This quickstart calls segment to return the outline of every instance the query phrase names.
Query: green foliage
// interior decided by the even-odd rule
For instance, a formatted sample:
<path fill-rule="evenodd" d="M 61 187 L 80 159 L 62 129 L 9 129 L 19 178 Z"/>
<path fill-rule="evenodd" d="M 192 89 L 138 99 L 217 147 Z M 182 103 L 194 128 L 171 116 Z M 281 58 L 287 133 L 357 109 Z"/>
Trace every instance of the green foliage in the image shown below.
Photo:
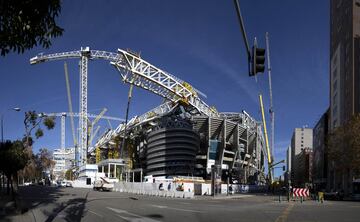
<path fill-rule="evenodd" d="M 71 169 L 70 169 L 66 171 L 65 175 L 65 179 L 68 180 L 72 180 L 73 178 L 73 173 Z"/>
<path fill-rule="evenodd" d="M 47 128 L 49 130 L 54 128 L 55 126 L 55 117 L 53 116 L 49 117 L 45 117 L 43 121 L 43 123 Z"/>
<path fill-rule="evenodd" d="M 339 169 L 352 169 L 355 175 L 360 175 L 360 119 L 360 115 L 355 115 L 353 118 L 341 127 L 337 127 L 328 137 L 328 152 L 330 160 L 335 161 L 336 165 L 335 166 Z"/>
<path fill-rule="evenodd" d="M 35 46 L 40 45 L 45 48 L 49 48 L 51 44 L 51 39 L 55 37 L 61 36 L 64 30 L 56 24 L 55 19 L 59 14 L 61 10 L 61 0 L 0 0 L 0 52 L 3 57 L 11 51 L 19 53 L 23 53 L 24 51 L 32 48 Z"/>
<path fill-rule="evenodd" d="M 12 176 L 16 175 L 17 172 L 25 167 L 28 161 L 28 156 L 26 155 L 22 141 L 17 140 L 13 142 L 9 141 L 4 142 L 6 143 L 1 143 L 0 154 L 0 170 L 5 173 L 5 175 L 9 178 Z"/>
<path fill-rule="evenodd" d="M 38 128 L 35 133 L 35 135 L 37 139 L 43 136 L 44 134 L 42 129 Z"/>
<path fill-rule="evenodd" d="M 35 111 L 26 111 L 25 114 L 24 124 L 25 126 L 25 136 L 23 140 L 25 146 L 30 147 L 32 146 L 33 142 L 32 137 L 31 139 L 32 132 L 35 128 L 36 129 L 35 136 L 37 139 L 43 136 L 44 134 L 43 130 L 40 128 L 40 124 L 42 121 L 48 130 L 53 129 L 55 126 L 55 117 L 46 117 L 42 115 L 37 114 Z"/>

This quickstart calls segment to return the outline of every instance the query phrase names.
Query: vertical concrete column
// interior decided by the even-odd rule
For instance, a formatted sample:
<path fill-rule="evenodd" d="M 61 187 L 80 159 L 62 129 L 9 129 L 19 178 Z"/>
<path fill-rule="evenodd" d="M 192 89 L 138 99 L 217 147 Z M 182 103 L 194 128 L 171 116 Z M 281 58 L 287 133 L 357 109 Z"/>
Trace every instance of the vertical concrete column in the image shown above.
<path fill-rule="evenodd" d="M 141 168 L 140 175 L 140 181 L 142 184 L 143 171 Z"/>
<path fill-rule="evenodd" d="M 108 178 L 110 178 L 110 163 L 108 163 Z"/>
<path fill-rule="evenodd" d="M 117 164 L 114 164 L 114 178 L 117 178 L 116 172 Z"/>
<path fill-rule="evenodd" d="M 102 167 L 102 173 L 104 173 L 104 164 Z"/>

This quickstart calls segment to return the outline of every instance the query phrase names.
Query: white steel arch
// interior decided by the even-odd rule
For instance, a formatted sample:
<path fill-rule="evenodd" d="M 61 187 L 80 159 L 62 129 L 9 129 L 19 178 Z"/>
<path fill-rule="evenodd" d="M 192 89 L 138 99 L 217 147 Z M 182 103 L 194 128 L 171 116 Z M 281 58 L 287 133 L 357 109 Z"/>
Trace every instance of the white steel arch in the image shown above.
<path fill-rule="evenodd" d="M 197 90 L 187 83 L 140 58 L 140 56 L 125 50 L 118 49 L 118 53 L 106 52 L 107 51 L 91 50 L 88 46 L 80 50 L 44 55 L 45 54 L 40 54 L 30 59 L 30 64 L 37 64 L 43 62 L 55 60 L 78 58 L 81 58 L 80 85 L 80 126 L 81 130 L 80 141 L 80 149 L 83 153 L 87 148 L 86 138 L 87 132 L 87 86 L 88 74 L 87 65 L 89 59 L 102 59 L 109 60 L 111 64 L 115 66 L 120 73 L 124 81 L 147 90 L 163 97 L 170 101 L 173 104 L 167 103 L 167 105 L 173 106 L 179 103 L 192 107 L 199 113 L 212 117 L 218 117 L 219 115 L 216 111 L 208 106 L 205 102 L 201 100 L 197 94 Z M 169 110 L 171 109 L 163 104 L 154 109 L 157 110 Z M 149 112 L 141 116 L 141 120 L 145 120 L 149 114 Z M 120 125 L 114 132 L 119 131 Z M 129 123 L 134 124 L 134 121 Z"/>

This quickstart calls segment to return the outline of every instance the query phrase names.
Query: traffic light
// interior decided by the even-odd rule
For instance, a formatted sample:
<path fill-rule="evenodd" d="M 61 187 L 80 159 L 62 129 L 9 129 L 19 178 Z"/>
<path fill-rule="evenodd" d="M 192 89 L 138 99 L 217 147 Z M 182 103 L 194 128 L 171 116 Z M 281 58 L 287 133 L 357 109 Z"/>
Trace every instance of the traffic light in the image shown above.
<path fill-rule="evenodd" d="M 283 168 L 283 171 L 285 171 L 285 166 L 281 167 Z"/>
<path fill-rule="evenodd" d="M 257 45 L 256 39 L 255 39 L 253 48 L 252 49 L 252 68 L 250 73 L 249 76 L 253 76 L 260 72 L 262 72 L 262 74 L 265 70 L 265 49 L 263 48 L 258 48 Z"/>

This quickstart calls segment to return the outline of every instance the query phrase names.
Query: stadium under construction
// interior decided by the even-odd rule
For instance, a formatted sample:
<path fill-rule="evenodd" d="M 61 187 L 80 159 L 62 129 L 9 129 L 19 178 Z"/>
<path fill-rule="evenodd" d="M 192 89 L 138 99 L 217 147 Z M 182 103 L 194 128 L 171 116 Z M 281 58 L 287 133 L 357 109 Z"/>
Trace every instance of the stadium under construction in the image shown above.
<path fill-rule="evenodd" d="M 141 171 L 141 176 L 147 176 L 167 178 L 177 176 L 188 176 L 201 177 L 205 180 L 211 179 L 212 171 L 215 167 L 219 177 L 226 178 L 231 178 L 233 183 L 262 184 L 266 183 L 264 171 L 266 158 L 269 154 L 262 131 L 261 121 L 257 121 L 246 112 L 219 112 L 213 107 L 208 106 L 202 99 L 202 93 L 186 82 L 169 73 L 162 70 L 142 59 L 139 55 L 128 50 L 118 49 L 117 53 L 93 50 L 87 47 L 80 50 L 46 55 L 41 54 L 31 59 L 29 63 L 34 64 L 47 61 L 74 58 L 80 58 L 81 62 L 80 81 L 80 92 L 81 96 L 80 107 L 80 141 L 75 157 L 75 164 L 80 168 L 85 164 L 98 163 L 107 159 L 119 159 L 124 160 L 125 169 L 119 170 L 114 176 L 118 178 L 122 178 L 124 171 Z M 153 109 L 139 116 L 135 116 L 129 120 L 119 124 L 117 128 L 106 132 L 98 139 L 93 149 L 88 147 L 87 136 L 87 62 L 94 59 L 104 59 L 109 61 L 121 75 L 124 82 L 130 84 L 128 107 L 129 108 L 133 86 L 147 90 L 164 98 L 164 102 Z"/>

